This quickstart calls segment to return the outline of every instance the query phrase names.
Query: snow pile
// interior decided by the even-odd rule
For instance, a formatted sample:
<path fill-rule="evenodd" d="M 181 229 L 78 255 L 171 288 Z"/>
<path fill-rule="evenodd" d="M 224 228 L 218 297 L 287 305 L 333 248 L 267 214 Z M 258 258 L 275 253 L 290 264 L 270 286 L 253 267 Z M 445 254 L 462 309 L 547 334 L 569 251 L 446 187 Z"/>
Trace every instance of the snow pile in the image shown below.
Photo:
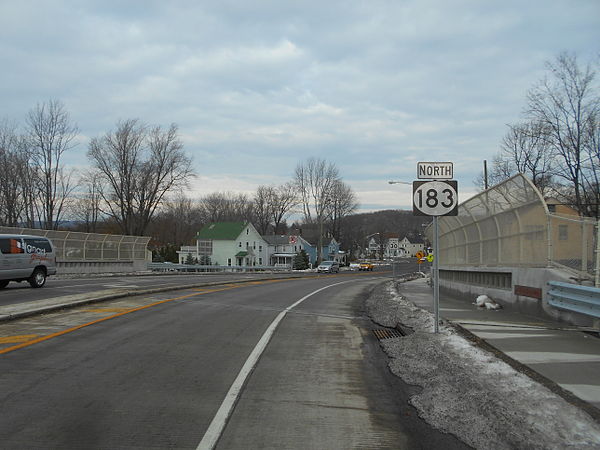
<path fill-rule="evenodd" d="M 600 449 L 600 426 L 586 414 L 543 386 L 517 371 L 491 354 L 474 346 L 456 333 L 451 327 L 442 325 L 439 334 L 433 334 L 433 315 L 400 297 L 391 281 L 376 289 L 367 303 L 368 312 L 376 322 L 386 326 L 395 326 L 399 323 L 416 331 L 406 337 L 383 340 L 382 346 L 391 359 L 389 364 L 392 372 L 409 384 L 421 386 L 422 391 L 410 399 L 422 418 L 435 427 L 455 435 L 471 446 L 481 449 L 541 448 L 546 449 L 581 448 Z"/>
<path fill-rule="evenodd" d="M 490 310 L 496 310 L 501 309 L 501 305 L 497 303 L 486 295 L 479 295 L 476 299 L 475 304 L 479 307 L 484 307 Z"/>

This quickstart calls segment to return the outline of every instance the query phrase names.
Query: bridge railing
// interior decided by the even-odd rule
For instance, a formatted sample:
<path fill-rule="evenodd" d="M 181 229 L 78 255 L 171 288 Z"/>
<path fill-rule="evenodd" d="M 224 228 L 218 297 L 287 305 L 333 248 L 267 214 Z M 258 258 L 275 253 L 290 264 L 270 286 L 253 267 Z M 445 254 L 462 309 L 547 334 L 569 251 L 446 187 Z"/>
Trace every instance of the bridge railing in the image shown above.
<path fill-rule="evenodd" d="M 148 264 L 148 270 L 160 272 L 252 272 L 290 272 L 292 269 L 290 265 L 283 265 L 279 264 L 275 266 L 258 265 L 256 266 L 232 266 L 210 265 L 191 265 L 185 264 L 165 263 L 153 262 Z"/>
<path fill-rule="evenodd" d="M 549 299 L 548 302 L 553 307 L 586 315 L 600 320 L 600 288 L 588 286 L 583 286 L 569 283 L 550 281 L 548 283 L 550 288 L 548 292 Z"/>

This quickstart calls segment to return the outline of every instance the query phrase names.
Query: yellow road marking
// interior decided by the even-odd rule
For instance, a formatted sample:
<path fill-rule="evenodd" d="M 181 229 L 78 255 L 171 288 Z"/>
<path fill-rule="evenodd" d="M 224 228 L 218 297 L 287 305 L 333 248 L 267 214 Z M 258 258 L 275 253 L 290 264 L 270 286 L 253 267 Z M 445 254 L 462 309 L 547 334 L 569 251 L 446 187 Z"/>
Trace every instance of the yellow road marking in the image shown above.
<path fill-rule="evenodd" d="M 0 344 L 20 343 L 29 341 L 38 337 L 39 335 L 35 334 L 32 334 L 28 335 L 20 335 L 4 337 L 0 337 Z"/>
<path fill-rule="evenodd" d="M 209 293 L 224 291 L 244 286 L 248 284 L 255 284 L 253 285 L 290 281 L 290 279 L 276 279 L 272 280 L 256 281 L 251 283 L 225 284 L 222 288 L 199 291 L 194 293 L 155 302 L 135 308 L 120 311 L 115 314 L 89 322 L 64 330 L 44 336 L 36 337 L 39 335 L 26 335 L 3 338 L 0 339 L 10 339 L 23 338 L 16 341 L 4 341 L 4 343 L 20 343 L 17 345 L 5 348 L 0 350 L 0 354 L 5 354 L 23 348 L 61 336 L 92 325 L 106 321 L 134 312 L 150 308 L 162 304 L 174 301 L 193 297 Z M 99 308 L 98 311 L 107 312 L 110 308 L 103 309 Z M 309 276 L 308 278 L 318 278 L 318 276 Z M 116 310 L 121 308 L 113 308 Z"/>
<path fill-rule="evenodd" d="M 112 315 L 64 330 L 41 337 L 36 337 L 39 335 L 27 335 L 31 339 L 8 342 L 5 343 L 16 343 L 20 342 L 20 344 L 10 347 L 5 348 L 0 350 L 0 354 L 4 354 L 42 342 L 67 334 L 92 325 L 125 315 L 134 312 L 142 310 L 165 303 L 210 293 L 228 290 L 244 286 L 244 284 L 226 284 L 224 288 L 207 290 L 155 302 L 140 307 L 124 310 Z M 110 308 L 106 308 L 103 312 L 108 310 Z"/>

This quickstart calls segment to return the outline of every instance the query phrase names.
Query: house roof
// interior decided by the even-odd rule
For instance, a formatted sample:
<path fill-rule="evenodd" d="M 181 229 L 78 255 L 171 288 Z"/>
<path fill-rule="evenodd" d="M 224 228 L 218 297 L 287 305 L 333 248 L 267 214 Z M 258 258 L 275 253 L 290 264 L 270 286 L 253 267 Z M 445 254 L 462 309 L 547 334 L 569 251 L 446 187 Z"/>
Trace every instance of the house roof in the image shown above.
<path fill-rule="evenodd" d="M 262 238 L 268 243 L 274 245 L 280 245 L 289 244 L 289 236 L 285 235 L 263 235 Z"/>
<path fill-rule="evenodd" d="M 419 236 L 415 236 L 410 238 L 410 239 L 406 236 L 402 239 L 406 239 L 409 243 L 414 244 L 424 244 L 424 240 Z"/>
<path fill-rule="evenodd" d="M 234 240 L 242 233 L 243 229 L 247 226 L 247 222 L 218 222 L 205 225 L 196 235 L 196 239 L 228 240 Z"/>
<path fill-rule="evenodd" d="M 301 236 L 297 235 L 263 235 L 261 236 L 269 245 L 294 245 L 296 244 L 301 245 L 303 240 L 305 244 L 312 245 Z M 296 239 L 296 242 L 290 242 L 290 238 Z"/>

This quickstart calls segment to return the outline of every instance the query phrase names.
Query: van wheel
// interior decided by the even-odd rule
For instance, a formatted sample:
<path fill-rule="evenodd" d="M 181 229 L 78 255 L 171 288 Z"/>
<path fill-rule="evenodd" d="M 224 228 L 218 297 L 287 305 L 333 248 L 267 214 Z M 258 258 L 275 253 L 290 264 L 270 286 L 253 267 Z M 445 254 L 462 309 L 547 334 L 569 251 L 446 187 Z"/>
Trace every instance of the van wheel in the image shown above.
<path fill-rule="evenodd" d="M 8 285 L 9 281 L 10 280 L 0 280 L 0 289 L 2 289 L 6 287 Z"/>
<path fill-rule="evenodd" d="M 44 270 L 40 268 L 36 268 L 31 276 L 28 280 L 29 284 L 34 288 L 40 288 L 45 285 L 46 279 L 46 274 Z"/>

